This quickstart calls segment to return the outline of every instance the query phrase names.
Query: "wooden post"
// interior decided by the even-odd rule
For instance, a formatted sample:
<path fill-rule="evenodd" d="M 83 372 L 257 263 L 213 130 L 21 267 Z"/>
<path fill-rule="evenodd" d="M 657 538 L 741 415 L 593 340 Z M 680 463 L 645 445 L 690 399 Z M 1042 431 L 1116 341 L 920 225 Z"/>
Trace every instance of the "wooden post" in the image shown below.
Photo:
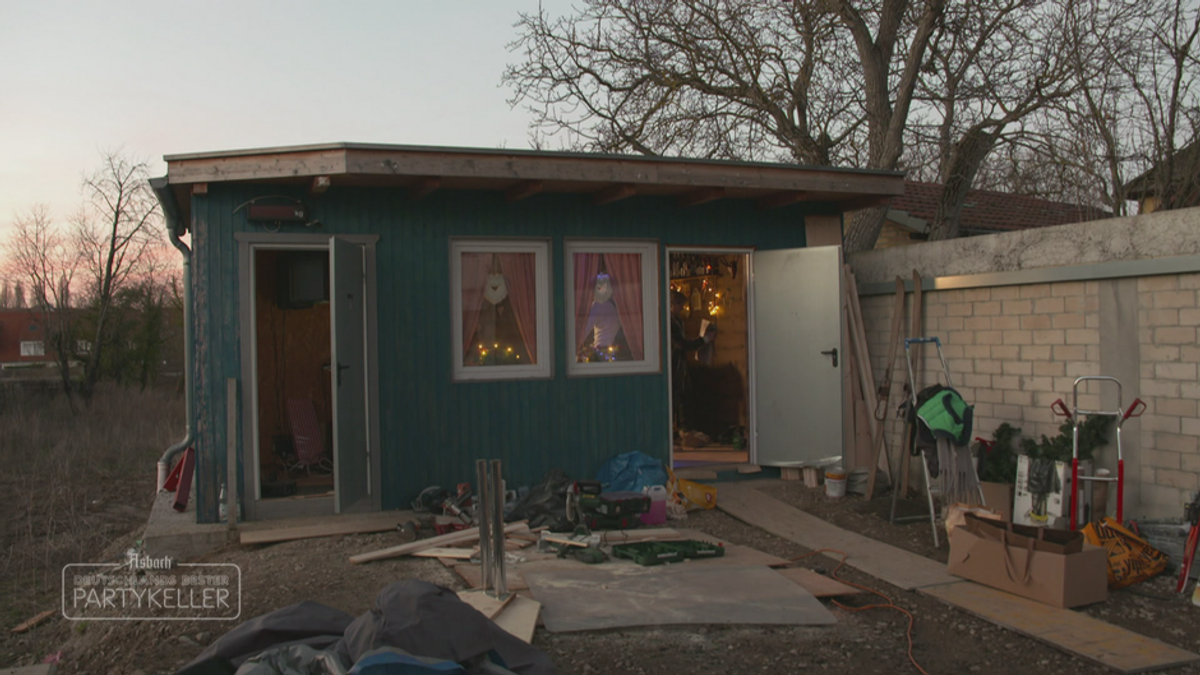
<path fill-rule="evenodd" d="M 237 479 L 238 439 L 238 382 L 236 378 L 227 378 L 227 414 L 226 435 L 227 439 L 226 504 L 226 518 L 228 525 L 229 539 L 237 540 L 238 516 L 238 483 Z"/>

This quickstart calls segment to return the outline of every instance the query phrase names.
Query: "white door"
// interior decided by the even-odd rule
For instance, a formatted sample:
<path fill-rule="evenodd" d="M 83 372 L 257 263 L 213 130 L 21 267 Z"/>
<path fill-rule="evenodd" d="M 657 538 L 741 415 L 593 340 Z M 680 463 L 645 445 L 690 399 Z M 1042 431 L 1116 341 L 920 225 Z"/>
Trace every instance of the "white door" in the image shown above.
<path fill-rule="evenodd" d="M 369 473 L 370 459 L 367 433 L 365 331 L 366 308 L 364 250 L 362 246 L 333 236 L 330 240 L 330 287 L 333 450 L 335 477 L 335 512 L 340 513 L 349 509 L 369 496 L 370 477 Z"/>
<path fill-rule="evenodd" d="M 755 405 L 756 463 L 769 466 L 800 466 L 842 460 L 842 445 L 841 308 L 841 248 L 834 246 L 755 252 L 753 258 Z"/>

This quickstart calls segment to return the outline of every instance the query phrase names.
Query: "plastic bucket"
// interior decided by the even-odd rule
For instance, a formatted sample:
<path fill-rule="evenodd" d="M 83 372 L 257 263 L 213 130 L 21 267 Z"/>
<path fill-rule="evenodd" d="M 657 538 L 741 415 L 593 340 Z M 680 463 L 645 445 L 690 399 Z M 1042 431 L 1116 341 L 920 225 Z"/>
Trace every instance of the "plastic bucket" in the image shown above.
<path fill-rule="evenodd" d="M 825 487 L 827 496 L 833 498 L 839 498 L 844 496 L 846 492 L 847 476 L 846 472 L 840 467 L 833 467 L 825 471 Z"/>

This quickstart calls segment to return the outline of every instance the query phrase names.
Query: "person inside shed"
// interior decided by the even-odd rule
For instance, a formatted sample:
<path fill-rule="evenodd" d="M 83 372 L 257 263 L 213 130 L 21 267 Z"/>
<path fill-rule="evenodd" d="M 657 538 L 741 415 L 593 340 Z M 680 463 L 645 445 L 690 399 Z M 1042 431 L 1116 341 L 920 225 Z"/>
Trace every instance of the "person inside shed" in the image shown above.
<path fill-rule="evenodd" d="M 693 339 L 687 339 L 683 319 L 683 311 L 688 298 L 682 293 L 673 289 L 670 294 L 671 302 L 671 322 L 672 398 L 675 416 L 674 424 L 677 435 L 685 430 L 689 421 L 686 417 L 687 407 L 685 403 L 690 388 L 687 353 L 694 351 L 712 343 L 715 337 L 715 328 L 711 325 L 703 336 Z"/>

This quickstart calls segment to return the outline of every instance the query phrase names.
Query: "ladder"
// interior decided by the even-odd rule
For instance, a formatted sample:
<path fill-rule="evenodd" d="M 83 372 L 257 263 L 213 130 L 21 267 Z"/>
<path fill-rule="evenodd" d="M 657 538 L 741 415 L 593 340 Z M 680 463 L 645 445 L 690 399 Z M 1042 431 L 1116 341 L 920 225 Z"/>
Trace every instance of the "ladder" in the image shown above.
<path fill-rule="evenodd" d="M 955 448 L 949 439 L 937 437 L 937 451 L 939 459 L 939 477 L 936 486 L 932 477 L 927 452 L 920 452 L 924 475 L 924 483 L 928 506 L 928 514 L 935 547 L 939 546 L 937 515 L 934 499 L 936 493 L 944 502 L 949 499 L 986 506 L 980 482 L 976 471 L 976 463 L 965 446 Z M 947 388 L 954 388 L 939 337 L 916 337 L 903 339 L 908 378 L 908 387 L 913 417 L 916 413 L 918 389 L 913 364 L 912 349 L 914 345 L 934 344 L 937 350 Z M 896 517 L 896 509 L 900 494 L 907 491 L 907 485 L 897 484 L 893 489 L 890 519 L 891 524 L 925 519 L 926 515 Z M 905 447 L 912 448 L 907 439 L 902 439 L 901 462 L 910 461 L 903 455 Z M 924 423 L 917 417 L 914 427 L 907 430 L 914 439 L 918 431 L 915 427 Z M 978 502 L 973 500 L 977 494 Z"/>

